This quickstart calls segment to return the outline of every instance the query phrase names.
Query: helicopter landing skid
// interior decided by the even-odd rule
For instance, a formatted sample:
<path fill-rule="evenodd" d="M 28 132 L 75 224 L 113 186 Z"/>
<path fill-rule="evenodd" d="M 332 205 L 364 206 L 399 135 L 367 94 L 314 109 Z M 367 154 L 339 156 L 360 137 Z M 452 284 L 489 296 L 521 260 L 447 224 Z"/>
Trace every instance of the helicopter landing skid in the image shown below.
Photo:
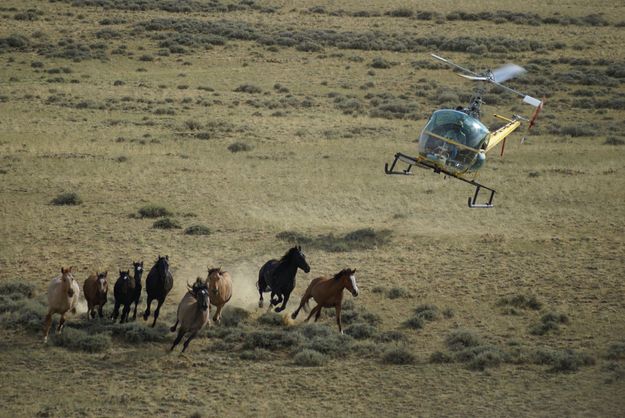
<path fill-rule="evenodd" d="M 440 167 L 426 159 L 412 157 L 402 153 L 396 153 L 394 159 L 389 168 L 388 163 L 385 163 L 385 173 L 389 175 L 412 175 L 411 168 L 414 166 L 425 169 L 430 169 L 439 174 L 443 173 L 445 175 L 458 179 L 475 187 L 475 192 L 473 196 L 468 198 L 468 206 L 471 208 L 493 208 L 493 201 L 496 191 L 473 180 L 468 180 Z M 476 203 L 481 190 L 481 189 L 485 189 L 490 192 L 490 195 L 487 203 L 480 204 Z M 407 165 L 407 167 L 402 170 L 397 170 L 396 166 L 399 161 Z"/>

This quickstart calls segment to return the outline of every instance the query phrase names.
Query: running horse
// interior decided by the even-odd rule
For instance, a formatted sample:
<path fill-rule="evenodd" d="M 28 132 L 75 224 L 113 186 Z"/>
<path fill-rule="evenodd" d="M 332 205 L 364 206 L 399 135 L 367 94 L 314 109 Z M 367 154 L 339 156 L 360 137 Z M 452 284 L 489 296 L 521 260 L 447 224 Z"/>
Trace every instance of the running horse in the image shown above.
<path fill-rule="evenodd" d="M 343 289 L 349 290 L 354 297 L 358 296 L 359 291 L 356 283 L 356 279 L 355 275 L 356 269 L 351 270 L 350 268 L 339 271 L 333 278 L 322 277 L 317 278 L 311 281 L 302 298 L 299 306 L 291 315 L 292 319 L 296 318 L 299 312 L 303 307 L 307 310 L 309 300 L 313 297 L 317 305 L 312 310 L 306 320 L 307 322 L 315 313 L 315 322 L 319 319 L 322 308 L 336 307 L 336 318 L 339 331 L 343 335 L 341 320 L 341 308 L 343 296 Z"/>
<path fill-rule="evenodd" d="M 273 259 L 266 262 L 261 268 L 259 272 L 259 278 L 257 285 L 260 296 L 259 307 L 263 307 L 263 292 L 271 292 L 270 305 L 274 306 L 282 303 L 282 306 L 276 307 L 274 311 L 279 312 L 284 310 L 291 294 L 295 286 L 295 279 L 298 268 L 303 270 L 306 274 L 311 270 L 299 245 L 288 250 L 280 260 Z"/>

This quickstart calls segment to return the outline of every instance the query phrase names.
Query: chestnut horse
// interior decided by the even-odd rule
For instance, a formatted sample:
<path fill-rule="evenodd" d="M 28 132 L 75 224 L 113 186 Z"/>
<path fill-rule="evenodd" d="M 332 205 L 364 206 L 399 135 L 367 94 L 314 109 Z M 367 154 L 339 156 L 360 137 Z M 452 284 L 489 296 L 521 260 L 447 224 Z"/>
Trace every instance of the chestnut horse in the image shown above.
<path fill-rule="evenodd" d="M 306 320 L 307 321 L 315 314 L 315 322 L 319 319 L 322 308 L 335 307 L 336 311 L 336 316 L 339 332 L 343 335 L 341 320 L 341 308 L 343 296 L 343 289 L 349 290 L 354 297 L 358 296 L 358 289 L 355 276 L 356 269 L 351 270 L 350 268 L 339 271 L 333 278 L 321 277 L 312 280 L 305 292 L 302 298 L 299 306 L 291 315 L 292 319 L 295 319 L 302 308 L 308 305 L 309 300 L 313 297 L 317 304 L 310 313 Z"/>
<path fill-rule="evenodd" d="M 107 275 L 107 271 L 103 272 L 104 273 L 95 272 L 88 277 L 84 282 L 83 287 L 83 292 L 88 305 L 87 317 L 95 318 L 96 314 L 96 307 L 100 318 L 103 318 L 103 306 L 107 301 L 108 286 Z"/>
<path fill-rule="evenodd" d="M 44 321 L 44 343 L 47 342 L 50 326 L 51 328 L 52 315 L 56 313 L 60 314 L 61 316 L 56 332 L 59 333 L 62 331 L 65 321 L 65 316 L 68 311 L 75 313 L 80 291 L 79 285 L 74 278 L 72 273 L 73 267 L 61 268 L 61 275 L 53 279 L 49 285 L 47 294 L 48 300 L 48 311 Z"/>
<path fill-rule="evenodd" d="M 230 274 L 226 271 L 221 270 L 221 268 L 209 268 L 206 282 L 208 286 L 209 296 L 211 304 L 217 307 L 216 313 L 213 318 L 213 321 L 219 324 L 221 321 L 221 312 L 224 306 L 232 297 L 232 279 Z"/>

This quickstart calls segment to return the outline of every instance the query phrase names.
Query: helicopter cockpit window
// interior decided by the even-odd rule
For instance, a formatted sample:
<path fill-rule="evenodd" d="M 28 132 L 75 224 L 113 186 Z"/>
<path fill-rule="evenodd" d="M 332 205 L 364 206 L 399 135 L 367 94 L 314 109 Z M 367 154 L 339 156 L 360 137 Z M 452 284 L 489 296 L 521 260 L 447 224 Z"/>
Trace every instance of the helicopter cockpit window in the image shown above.
<path fill-rule="evenodd" d="M 477 157 L 476 153 L 488 138 L 489 130 L 478 120 L 461 111 L 446 109 L 434 112 L 421 134 L 419 141 L 419 150 L 420 154 L 431 160 L 444 165 L 455 171 L 464 171 L 470 169 Z"/>

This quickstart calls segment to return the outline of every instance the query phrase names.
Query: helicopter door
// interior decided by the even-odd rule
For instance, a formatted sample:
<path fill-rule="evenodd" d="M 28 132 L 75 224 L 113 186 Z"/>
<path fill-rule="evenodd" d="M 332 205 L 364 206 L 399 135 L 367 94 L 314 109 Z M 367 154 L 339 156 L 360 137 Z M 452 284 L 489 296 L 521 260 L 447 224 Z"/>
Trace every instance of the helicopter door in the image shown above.
<path fill-rule="evenodd" d="M 424 128 L 419 139 L 419 154 L 447 170 L 455 172 L 468 172 L 480 158 L 480 149 L 487 138 L 490 131 L 479 121 L 462 112 L 449 109 L 435 111 Z"/>

